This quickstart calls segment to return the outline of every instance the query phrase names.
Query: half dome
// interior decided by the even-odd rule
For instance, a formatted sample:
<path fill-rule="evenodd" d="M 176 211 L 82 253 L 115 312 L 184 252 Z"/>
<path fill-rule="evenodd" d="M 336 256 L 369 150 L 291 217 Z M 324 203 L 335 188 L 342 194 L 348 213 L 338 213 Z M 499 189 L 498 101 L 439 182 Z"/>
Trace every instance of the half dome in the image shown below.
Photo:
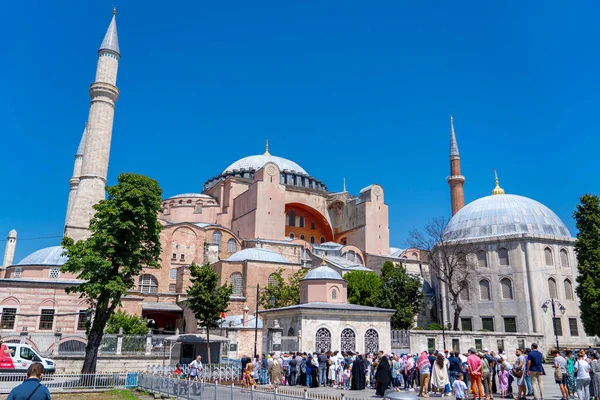
<path fill-rule="evenodd" d="M 68 261 L 68 257 L 63 254 L 65 250 L 60 246 L 52 246 L 38 250 L 22 259 L 17 265 L 22 266 L 61 266 Z"/>
<path fill-rule="evenodd" d="M 568 228 L 554 212 L 544 205 L 532 199 L 522 196 L 507 194 L 498 194 L 484 197 L 471 202 L 455 214 L 448 224 L 445 231 L 446 239 L 451 240 L 481 239 L 519 234 L 541 235 L 545 236 L 571 238 Z"/>
<path fill-rule="evenodd" d="M 248 248 L 237 252 L 233 254 L 228 258 L 224 261 L 234 262 L 253 261 L 275 262 L 278 263 L 290 263 L 287 259 L 278 253 L 277 252 L 261 248 Z"/>
<path fill-rule="evenodd" d="M 243 171 L 244 170 L 258 170 L 268 163 L 271 162 L 277 165 L 281 171 L 286 170 L 308 175 L 308 173 L 300 166 L 296 163 L 290 160 L 284 158 L 271 155 L 264 155 L 256 155 L 245 157 L 236 161 L 227 167 L 223 172 L 223 174 L 231 173 L 235 170 Z"/>

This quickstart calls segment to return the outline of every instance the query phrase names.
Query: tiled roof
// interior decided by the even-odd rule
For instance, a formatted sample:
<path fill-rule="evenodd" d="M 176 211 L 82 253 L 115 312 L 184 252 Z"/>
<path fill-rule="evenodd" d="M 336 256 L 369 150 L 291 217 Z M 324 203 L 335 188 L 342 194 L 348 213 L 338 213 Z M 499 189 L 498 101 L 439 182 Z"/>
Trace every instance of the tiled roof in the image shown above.
<path fill-rule="evenodd" d="M 345 310 L 350 311 L 361 311 L 383 313 L 395 313 L 397 310 L 365 306 L 352 304 L 336 303 L 314 302 L 310 302 L 312 303 L 307 303 L 274 309 L 259 311 L 259 313 L 265 312 L 285 310 L 302 309 L 312 309 L 333 310 L 337 310 L 341 311 Z"/>
<path fill-rule="evenodd" d="M 261 261 L 281 263 L 290 263 L 287 259 L 278 253 L 277 252 L 261 248 L 248 248 L 237 252 L 233 254 L 228 258 L 224 261 L 236 262 L 245 261 Z"/>

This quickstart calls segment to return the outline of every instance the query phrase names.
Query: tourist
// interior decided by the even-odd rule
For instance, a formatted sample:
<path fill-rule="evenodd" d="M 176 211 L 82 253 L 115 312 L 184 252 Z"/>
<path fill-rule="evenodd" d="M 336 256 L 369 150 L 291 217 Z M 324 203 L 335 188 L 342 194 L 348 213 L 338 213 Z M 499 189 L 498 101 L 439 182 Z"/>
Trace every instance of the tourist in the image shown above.
<path fill-rule="evenodd" d="M 554 375 L 556 384 L 558 384 L 561 392 L 561 400 L 568 400 L 569 396 L 568 390 L 566 386 L 567 376 L 567 362 L 565 358 L 561 356 L 559 351 L 555 349 L 551 352 L 554 360 L 553 366 L 555 369 Z"/>
<path fill-rule="evenodd" d="M 292 386 L 296 386 L 296 382 L 297 372 L 298 362 L 295 354 L 292 354 L 291 360 L 289 362 L 290 372 L 289 385 Z"/>
<path fill-rule="evenodd" d="M 388 388 L 392 380 L 392 376 L 389 359 L 384 355 L 379 362 L 374 376 L 376 384 L 376 396 L 384 396 L 385 392 Z"/>
<path fill-rule="evenodd" d="M 313 378 L 312 371 L 313 367 L 312 366 L 312 357 L 309 353 L 303 362 L 304 368 L 305 379 L 306 387 L 311 387 Z"/>
<path fill-rule="evenodd" d="M 250 360 L 248 356 L 244 354 L 240 360 L 241 366 L 240 375 L 241 373 L 241 379 L 243 376 L 243 374 L 246 368 L 247 363 L 251 361 Z"/>
<path fill-rule="evenodd" d="M 19 385 L 12 389 L 6 400 L 50 400 L 51 397 L 48 389 L 40 382 L 44 374 L 44 368 L 42 364 L 38 363 L 32 363 L 27 370 L 26 380 Z"/>
<path fill-rule="evenodd" d="M 449 362 L 442 353 L 438 353 L 433 368 L 431 375 L 431 382 L 432 386 L 439 390 L 442 397 L 446 392 L 446 386 L 450 384 L 449 376 L 448 371 L 449 366 Z M 447 394 L 450 395 L 450 393 Z"/>
<path fill-rule="evenodd" d="M 267 376 L 267 372 L 269 365 L 268 360 L 265 354 L 262 354 L 261 363 L 261 382 L 263 385 L 268 383 Z"/>
<path fill-rule="evenodd" d="M 343 389 L 346 390 L 350 390 L 350 386 L 352 374 L 351 373 L 350 368 L 348 365 L 342 375 L 343 387 Z"/>
<path fill-rule="evenodd" d="M 464 381 L 468 388 L 470 388 L 470 376 L 468 372 L 468 361 L 467 363 L 468 357 L 468 353 L 464 353 L 466 354 L 459 354 L 459 358 L 461 361 L 463 366 L 464 376 Z"/>
<path fill-rule="evenodd" d="M 542 354 L 538 349 L 538 345 L 536 343 L 532 343 L 530 352 L 527 359 L 527 367 L 531 381 L 534 395 L 534 400 L 540 400 L 544 399 L 544 394 L 542 377 L 543 369 L 542 363 L 544 358 Z"/>
<path fill-rule="evenodd" d="M 318 360 L 319 382 L 321 386 L 325 386 L 327 383 L 327 356 L 324 351 L 325 350 L 321 350 L 319 355 L 317 356 Z"/>
<path fill-rule="evenodd" d="M 314 352 L 311 361 L 311 383 L 310 387 L 315 388 L 319 387 L 320 382 L 319 381 L 319 366 L 318 355 Z"/>
<path fill-rule="evenodd" d="M 565 353 L 565 358 L 567 361 L 567 387 L 569 394 L 574 396 L 576 393 L 576 385 L 575 368 L 574 366 L 576 361 L 572 351 L 567 349 Z"/>
<path fill-rule="evenodd" d="M 578 353 L 578 358 L 574 365 L 577 385 L 577 396 L 579 400 L 589 400 L 590 398 L 589 385 L 590 387 L 590 368 L 589 364 L 585 359 L 585 352 L 582 348 Z"/>
<path fill-rule="evenodd" d="M 492 367 L 492 375 L 491 379 L 492 387 L 491 389 L 493 394 L 497 394 L 497 387 L 496 378 L 498 370 L 497 370 L 496 366 L 498 362 L 498 356 L 496 352 L 492 350 L 491 354 L 492 362 L 493 360 Z"/>
<path fill-rule="evenodd" d="M 403 373 L 404 377 L 404 389 L 410 391 L 414 391 L 413 384 L 415 364 L 414 359 L 410 354 L 407 357 L 406 355 L 403 357 L 404 361 L 404 369 Z"/>
<path fill-rule="evenodd" d="M 282 376 L 283 368 L 282 363 L 278 355 L 272 356 L 272 362 L 268 369 L 271 384 L 275 386 L 275 387 L 279 386 L 282 382 Z"/>
<path fill-rule="evenodd" d="M 428 391 L 430 376 L 430 364 L 427 351 L 423 351 L 419 357 L 417 361 L 417 369 L 419 373 L 419 397 L 429 397 Z"/>
<path fill-rule="evenodd" d="M 256 383 L 254 379 L 254 364 L 251 362 L 247 362 L 244 370 L 242 383 L 242 387 L 245 388 L 251 388 L 256 386 Z"/>
<path fill-rule="evenodd" d="M 254 372 L 253 370 L 253 377 L 255 381 L 255 382 L 259 382 L 260 378 L 260 358 L 258 354 L 256 354 L 252 360 Z"/>
<path fill-rule="evenodd" d="M 524 356 L 525 374 L 526 394 L 528 396 L 533 396 L 533 389 L 531 381 L 530 373 L 528 367 L 528 357 L 531 350 L 530 348 L 526 348 Z"/>
<path fill-rule="evenodd" d="M 287 354 L 288 353 L 284 353 L 280 358 L 282 367 L 282 384 L 285 385 L 289 384 L 290 378 L 290 370 L 289 363 L 290 359 Z"/>
<path fill-rule="evenodd" d="M 329 385 L 333 387 L 335 385 L 336 381 L 336 366 L 334 362 L 332 361 L 331 357 L 329 357 L 328 362 L 328 381 Z"/>
<path fill-rule="evenodd" d="M 493 396 L 491 392 L 491 369 L 490 364 L 488 359 L 483 352 L 478 354 L 480 356 L 482 364 L 482 382 L 484 389 L 485 395 L 485 399 L 492 399 Z"/>
<path fill-rule="evenodd" d="M 481 358 L 476 354 L 476 350 L 473 348 L 468 349 L 469 355 L 467 358 L 468 370 L 469 374 L 470 386 L 470 391 L 473 393 L 474 397 L 481 400 L 484 396 L 481 378 L 482 378 L 482 366 Z"/>
<path fill-rule="evenodd" d="M 361 390 L 365 389 L 366 385 L 365 376 L 366 371 L 365 370 L 365 365 L 360 354 L 352 364 L 351 372 L 352 374 L 351 386 L 351 390 Z"/>
<path fill-rule="evenodd" d="M 452 387 L 453 384 L 457 377 L 459 372 L 462 372 L 462 364 L 459 358 L 458 357 L 458 352 L 451 352 L 449 358 L 448 357 L 449 367 L 449 376 L 450 386 Z"/>
<path fill-rule="evenodd" d="M 517 384 L 517 399 L 522 400 L 526 400 L 526 393 L 527 389 L 525 375 L 526 375 L 525 366 L 525 357 L 521 350 L 522 349 L 517 348 L 515 352 L 517 358 L 516 359 L 510 372 Z"/>
<path fill-rule="evenodd" d="M 504 363 L 500 364 L 500 369 L 497 373 L 500 388 L 501 392 L 501 397 L 504 398 L 508 396 L 508 381 L 509 373 Z"/>
<path fill-rule="evenodd" d="M 173 376 L 178 379 L 183 375 L 183 370 L 181 368 L 180 364 L 176 364 L 176 368 L 173 371 Z"/>
<path fill-rule="evenodd" d="M 188 376 L 190 380 L 196 380 L 200 379 L 203 368 L 200 355 L 197 355 L 195 360 L 192 361 L 188 366 L 189 370 L 189 374 Z"/>
<path fill-rule="evenodd" d="M 592 353 L 592 360 L 590 368 L 592 375 L 590 387 L 590 396 L 597 400 L 600 399 L 600 364 L 599 357 L 598 353 Z"/>
<path fill-rule="evenodd" d="M 400 386 L 399 382 L 399 378 L 400 376 L 401 378 L 399 357 L 397 355 L 393 357 L 393 360 L 391 365 L 392 385 L 395 389 L 399 387 Z"/>
<path fill-rule="evenodd" d="M 463 382 L 464 376 L 465 375 L 461 372 L 457 373 L 457 378 L 454 382 L 452 386 L 456 400 L 465 400 L 468 398 L 467 391 L 467 387 L 464 381 Z"/>

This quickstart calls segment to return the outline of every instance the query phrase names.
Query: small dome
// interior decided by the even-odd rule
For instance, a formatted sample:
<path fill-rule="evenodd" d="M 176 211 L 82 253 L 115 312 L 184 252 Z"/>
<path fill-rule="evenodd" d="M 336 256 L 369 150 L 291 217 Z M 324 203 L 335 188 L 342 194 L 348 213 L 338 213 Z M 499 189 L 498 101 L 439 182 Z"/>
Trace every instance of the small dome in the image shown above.
<path fill-rule="evenodd" d="M 320 280 L 324 279 L 331 280 L 343 280 L 340 274 L 336 271 L 328 266 L 323 265 L 309 271 L 303 280 Z"/>
<path fill-rule="evenodd" d="M 504 236 L 514 234 L 530 234 L 571 238 L 568 229 L 558 216 L 547 207 L 536 201 L 522 196 L 506 194 L 497 194 L 478 199 L 470 203 L 455 214 L 446 227 L 445 234 L 448 240 L 475 239 Z"/>
<path fill-rule="evenodd" d="M 212 196 L 206 195 L 207 194 L 195 193 L 185 193 L 181 194 L 178 194 L 170 197 L 165 200 L 167 200 L 181 198 L 204 198 L 213 199 Z"/>
<path fill-rule="evenodd" d="M 289 263 L 288 260 L 278 253 L 273 251 L 261 248 L 247 248 L 235 253 L 225 260 L 230 262 L 253 261 L 260 261 L 282 263 Z"/>
<path fill-rule="evenodd" d="M 264 155 L 259 155 L 249 156 L 236 161 L 226 168 L 223 172 L 223 174 L 230 173 L 236 170 L 259 170 L 266 164 L 270 162 L 276 164 L 281 171 L 287 170 L 308 175 L 308 173 L 300 166 L 294 162 L 287 159 L 275 156 L 262 154 Z"/>
<path fill-rule="evenodd" d="M 68 257 L 64 254 L 63 256 L 64 250 L 61 246 L 53 246 L 38 250 L 22 259 L 17 265 L 22 266 L 30 265 L 33 266 L 61 266 L 68 261 Z"/>

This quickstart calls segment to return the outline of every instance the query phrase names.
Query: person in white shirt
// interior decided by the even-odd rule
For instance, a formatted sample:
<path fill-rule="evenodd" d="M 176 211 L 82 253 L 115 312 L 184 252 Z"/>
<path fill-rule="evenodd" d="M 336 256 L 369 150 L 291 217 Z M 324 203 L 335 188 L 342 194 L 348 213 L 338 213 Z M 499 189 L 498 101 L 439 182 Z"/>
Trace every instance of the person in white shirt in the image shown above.
<path fill-rule="evenodd" d="M 585 359 L 586 355 L 584 350 L 582 348 L 578 353 L 578 358 L 574 365 L 575 369 L 577 386 L 577 396 L 579 400 L 590 400 L 590 393 L 589 389 L 591 381 L 589 371 L 590 371 L 590 367 L 589 363 Z"/>
<path fill-rule="evenodd" d="M 197 380 L 200 378 L 203 368 L 200 355 L 197 355 L 196 359 L 193 361 L 188 365 L 189 369 L 189 379 L 192 380 Z"/>
<path fill-rule="evenodd" d="M 464 400 L 468 398 L 467 386 L 466 385 L 464 381 L 464 376 L 462 372 L 457 373 L 457 379 L 453 382 L 452 387 L 456 400 Z"/>

